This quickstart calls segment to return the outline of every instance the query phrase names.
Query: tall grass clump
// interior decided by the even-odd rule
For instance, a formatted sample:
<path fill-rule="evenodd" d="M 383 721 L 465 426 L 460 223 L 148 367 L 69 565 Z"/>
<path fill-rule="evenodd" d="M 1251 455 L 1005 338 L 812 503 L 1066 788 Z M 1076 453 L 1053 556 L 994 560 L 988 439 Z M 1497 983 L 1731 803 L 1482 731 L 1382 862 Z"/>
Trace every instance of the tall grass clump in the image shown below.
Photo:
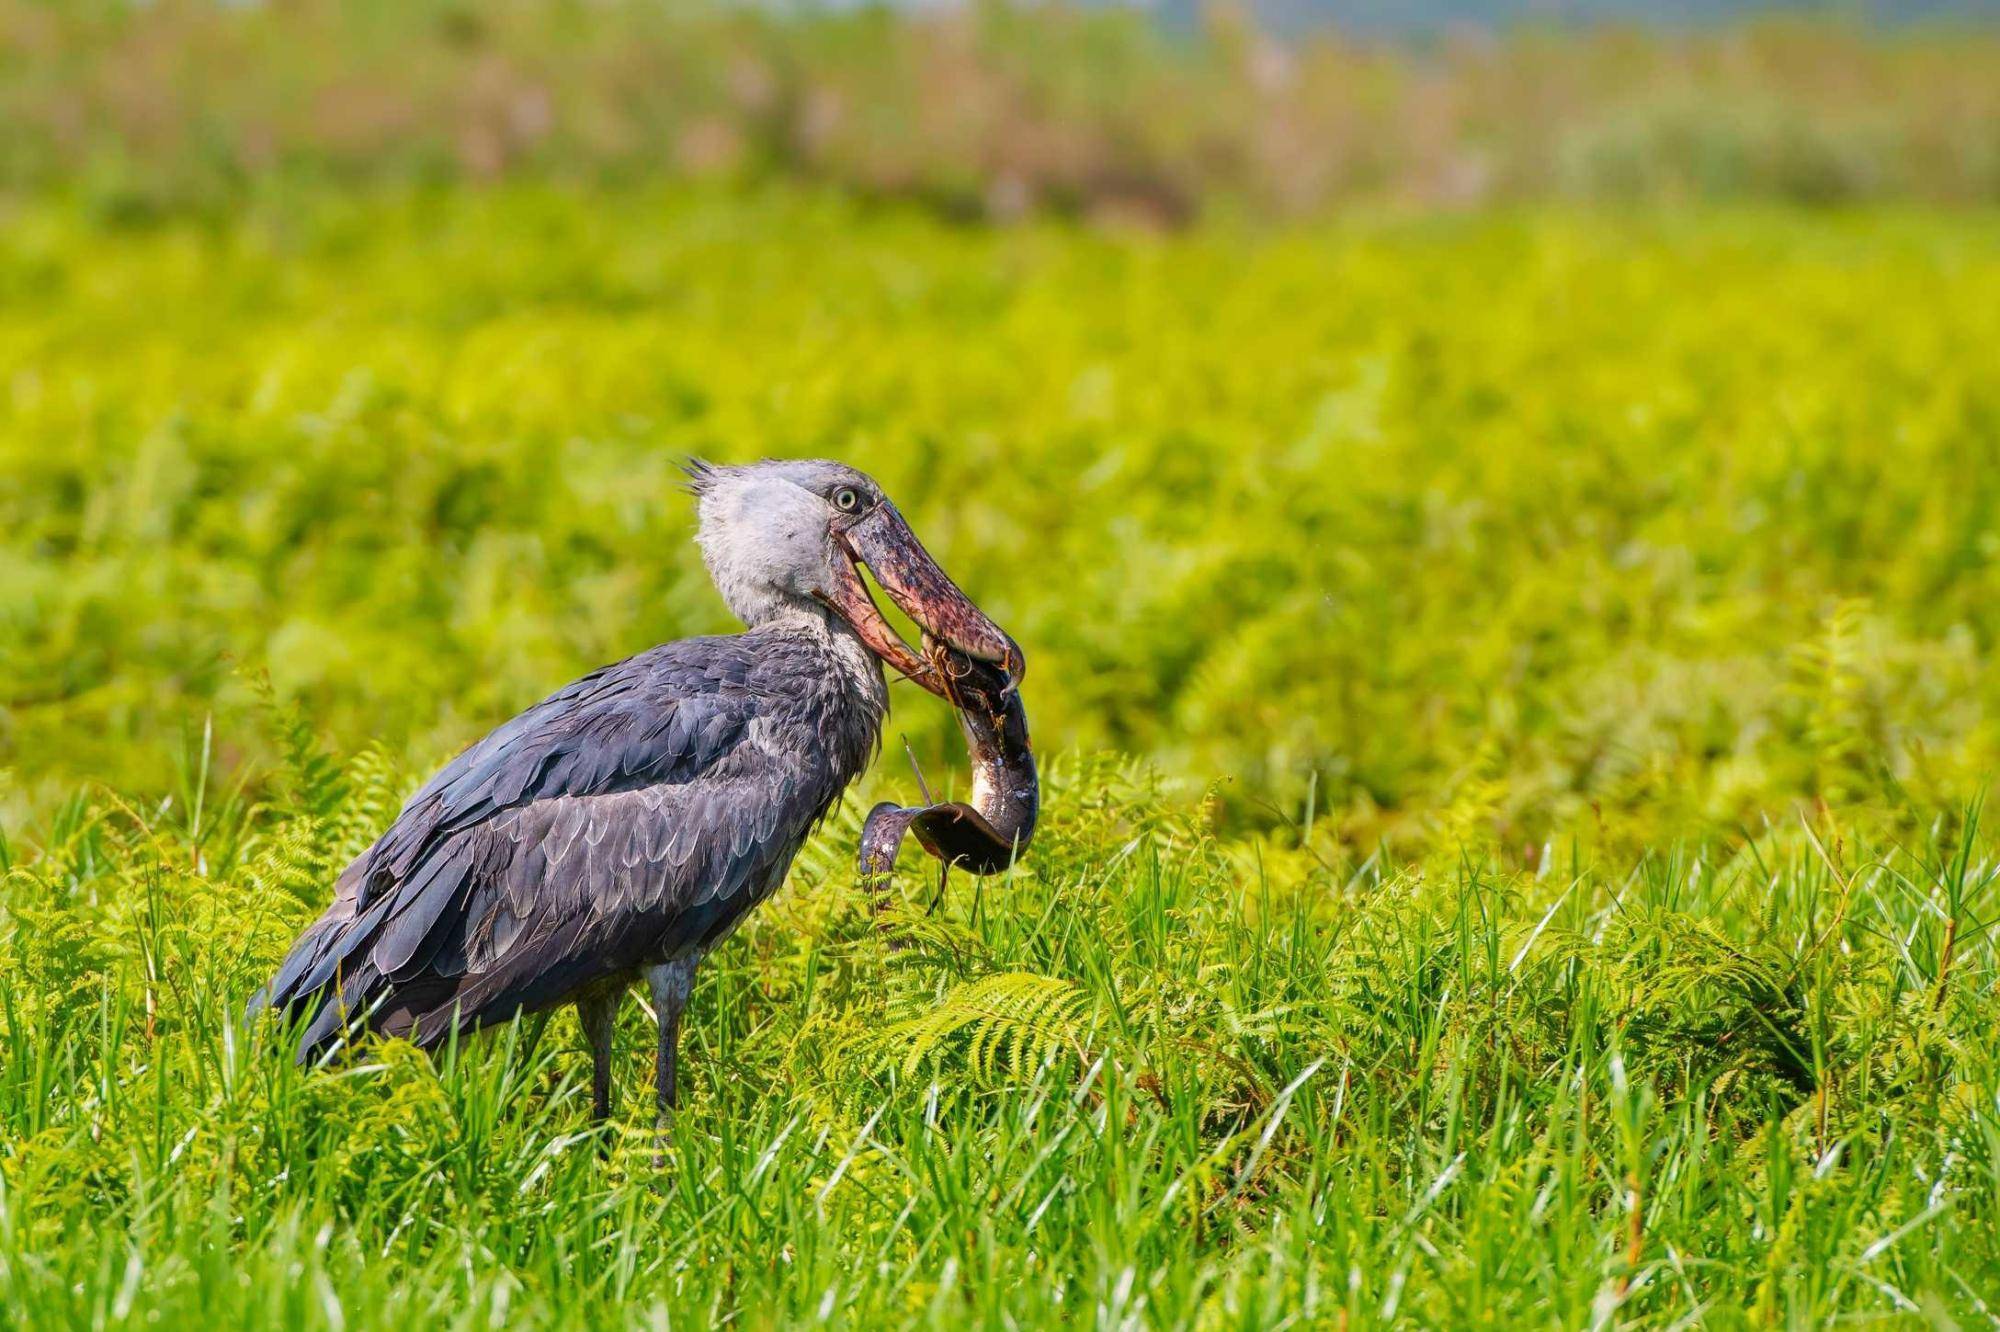
<path fill-rule="evenodd" d="M 313 757 L 286 770 L 300 797 L 137 808 L 100 796 L 71 803 L 0 887 L 0 1294 L 12 1325 L 391 1326 L 422 1317 L 464 1326 L 580 1327 L 647 1321 L 784 1325 L 1271 1324 L 1286 1317 L 1346 1325 L 1808 1323 L 1900 1312 L 1977 1318 L 1999 1268 L 1994 849 L 1974 813 L 1937 819 L 1906 841 L 1831 815 L 1617 861 L 1555 855 L 1531 873 L 1474 854 L 1325 863 L 1221 839 L 1141 768 L 1067 758 L 1052 766 L 1050 816 L 1031 862 L 998 880 L 956 883 L 940 905 L 927 884 L 878 915 L 847 868 L 854 809 L 805 855 L 791 886 L 705 967 L 688 1026 L 687 1093 L 664 1172 L 653 1169 L 643 1012 L 628 1003 L 619 1048 L 620 1120 L 594 1131 L 578 1034 L 565 1016 L 538 1046 L 506 1028 L 429 1059 L 400 1043 L 374 1044 L 323 1069 L 298 1070 L 279 1031 L 239 1025 L 241 1003 L 317 905 L 294 887 L 385 815 L 379 764 Z"/>

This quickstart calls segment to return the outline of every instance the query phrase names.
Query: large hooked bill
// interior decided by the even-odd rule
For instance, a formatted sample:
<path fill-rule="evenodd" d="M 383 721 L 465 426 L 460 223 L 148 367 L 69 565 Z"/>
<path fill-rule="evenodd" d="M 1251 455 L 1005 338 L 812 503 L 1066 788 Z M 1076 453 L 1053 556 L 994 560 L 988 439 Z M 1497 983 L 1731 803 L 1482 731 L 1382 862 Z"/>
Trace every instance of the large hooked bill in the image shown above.
<path fill-rule="evenodd" d="M 990 663 L 1016 684 L 1025 672 L 1020 648 L 964 594 L 928 553 L 898 511 L 884 499 L 860 517 L 836 526 L 835 537 L 842 558 L 833 561 L 831 584 L 817 594 L 855 629 L 868 649 L 892 669 L 955 705 L 954 680 L 964 663 Z M 859 572 L 864 565 L 873 573 L 891 599 L 924 633 L 922 654 L 908 647 L 882 615 Z"/>
<path fill-rule="evenodd" d="M 1019 650 L 1013 649 L 1014 673 L 924 635 L 925 656 L 937 678 L 944 680 L 968 746 L 972 775 L 971 801 L 903 806 L 888 800 L 877 804 L 867 816 L 860 841 L 859 870 L 865 879 L 883 881 L 893 871 L 904 836 L 913 830 L 920 845 L 947 868 L 957 866 L 984 876 L 1007 870 L 1027 848 L 1035 829 L 1039 804 L 1039 781 L 1018 681 Z"/>

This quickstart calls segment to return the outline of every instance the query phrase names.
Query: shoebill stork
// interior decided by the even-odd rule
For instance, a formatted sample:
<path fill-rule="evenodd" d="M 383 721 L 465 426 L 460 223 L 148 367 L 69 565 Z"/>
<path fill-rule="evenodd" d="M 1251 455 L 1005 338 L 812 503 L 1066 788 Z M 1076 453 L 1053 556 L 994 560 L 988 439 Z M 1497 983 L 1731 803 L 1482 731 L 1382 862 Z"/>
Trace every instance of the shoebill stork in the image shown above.
<path fill-rule="evenodd" d="M 303 1024 L 298 1058 L 310 1062 L 359 1027 L 435 1046 L 452 1034 L 574 1003 L 593 1056 L 593 1110 L 600 1120 L 611 1114 L 610 1050 L 617 1002 L 637 980 L 649 984 L 658 1024 L 656 1094 L 662 1119 L 675 1103 L 678 1026 L 700 959 L 779 886 L 804 839 L 874 756 L 888 702 L 884 662 L 947 698 L 954 692 L 936 666 L 944 653 L 1009 683 L 1021 672 L 1020 649 L 940 570 L 875 481 L 853 468 L 827 461 L 781 461 L 734 467 L 689 463 L 689 489 L 698 498 L 698 542 L 716 586 L 746 632 L 673 641 L 584 676 L 490 733 L 450 762 L 408 802 L 393 825 L 338 878 L 331 908 L 304 932 L 250 1010 L 269 1009 Z M 881 616 L 858 570 L 862 564 L 926 635 L 925 656 L 912 652 Z"/>

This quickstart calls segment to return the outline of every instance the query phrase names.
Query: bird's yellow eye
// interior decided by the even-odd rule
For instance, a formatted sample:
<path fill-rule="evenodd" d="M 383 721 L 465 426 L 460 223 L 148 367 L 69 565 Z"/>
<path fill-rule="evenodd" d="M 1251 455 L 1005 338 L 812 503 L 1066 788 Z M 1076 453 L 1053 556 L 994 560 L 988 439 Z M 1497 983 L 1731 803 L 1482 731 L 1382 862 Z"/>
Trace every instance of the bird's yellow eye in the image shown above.
<path fill-rule="evenodd" d="M 832 498 L 836 507 L 844 512 L 855 512 L 860 506 L 861 500 L 857 491 L 850 487 L 843 487 L 835 491 Z"/>

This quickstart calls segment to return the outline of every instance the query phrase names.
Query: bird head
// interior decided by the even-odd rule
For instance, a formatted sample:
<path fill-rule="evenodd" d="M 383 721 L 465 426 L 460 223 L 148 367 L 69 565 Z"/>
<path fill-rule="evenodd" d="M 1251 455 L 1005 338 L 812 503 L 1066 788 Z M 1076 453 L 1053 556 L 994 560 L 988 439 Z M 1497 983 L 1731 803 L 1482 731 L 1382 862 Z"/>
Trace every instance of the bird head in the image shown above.
<path fill-rule="evenodd" d="M 1025 666 L 1020 648 L 958 588 L 927 552 L 899 511 L 870 477 L 851 467 L 831 461 L 803 460 L 724 466 L 695 461 L 687 463 L 688 487 L 698 500 L 699 544 L 714 581 L 734 613 L 753 626 L 803 605 L 822 605 L 846 622 L 881 661 L 944 698 L 954 697 L 954 654 L 993 666 L 1017 681 Z M 922 651 L 905 644 L 883 616 L 860 572 L 864 566 L 896 605 L 922 629 Z"/>

